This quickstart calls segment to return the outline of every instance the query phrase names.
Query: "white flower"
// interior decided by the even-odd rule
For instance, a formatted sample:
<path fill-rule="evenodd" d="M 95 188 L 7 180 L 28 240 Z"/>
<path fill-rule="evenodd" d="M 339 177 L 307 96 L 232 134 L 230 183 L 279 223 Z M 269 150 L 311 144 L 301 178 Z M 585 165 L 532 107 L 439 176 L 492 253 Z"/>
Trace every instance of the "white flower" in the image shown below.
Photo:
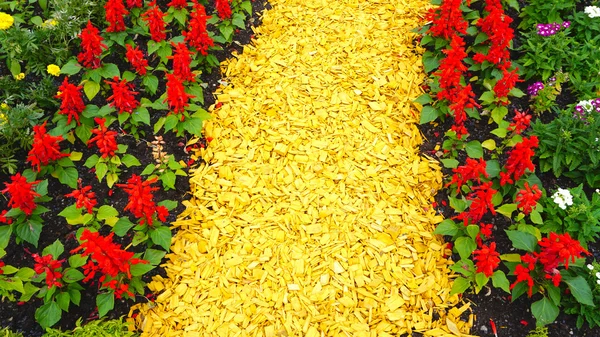
<path fill-rule="evenodd" d="M 553 201 L 562 209 L 565 210 L 567 206 L 569 206 L 573 205 L 572 195 L 571 194 L 569 190 L 565 189 L 559 188 L 552 196 Z"/>
<path fill-rule="evenodd" d="M 593 18 L 600 17 L 600 7 L 594 6 L 587 6 L 584 11 L 590 18 Z"/>
<path fill-rule="evenodd" d="M 589 264 L 587 266 L 588 269 L 593 270 L 594 269 L 593 265 Z"/>
<path fill-rule="evenodd" d="M 600 284 L 600 279 L 596 281 L 598 282 L 596 283 Z"/>
<path fill-rule="evenodd" d="M 598 272 L 595 274 L 598 279 L 600 279 L 600 272 Z"/>

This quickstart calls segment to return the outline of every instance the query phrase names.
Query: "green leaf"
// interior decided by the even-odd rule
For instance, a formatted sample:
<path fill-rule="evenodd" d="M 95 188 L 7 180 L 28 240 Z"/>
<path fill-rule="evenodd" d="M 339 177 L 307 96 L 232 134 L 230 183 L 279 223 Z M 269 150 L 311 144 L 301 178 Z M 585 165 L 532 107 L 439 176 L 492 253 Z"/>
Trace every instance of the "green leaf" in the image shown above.
<path fill-rule="evenodd" d="M 141 276 L 153 269 L 156 267 L 150 264 L 146 264 L 138 263 L 139 264 L 135 264 L 131 265 L 130 270 L 132 276 Z"/>
<path fill-rule="evenodd" d="M 177 201 L 167 200 L 163 200 L 156 205 L 161 206 L 163 206 L 167 208 L 170 211 L 176 208 L 178 204 L 178 202 Z"/>
<path fill-rule="evenodd" d="M 477 247 L 477 245 L 473 239 L 469 237 L 460 237 L 455 241 L 455 245 L 454 245 L 456 250 L 459 254 L 462 260 L 463 259 L 468 259 L 472 253 Z"/>
<path fill-rule="evenodd" d="M 496 144 L 494 140 L 492 139 L 488 139 L 481 143 L 481 146 L 491 151 L 493 151 L 495 148 L 496 150 Z"/>
<path fill-rule="evenodd" d="M 525 96 L 524 92 L 518 88 L 516 87 L 514 87 L 509 93 L 511 96 L 519 98 Z"/>
<path fill-rule="evenodd" d="M 532 303 L 531 307 L 532 313 L 536 319 L 536 325 L 539 326 L 547 325 L 553 322 L 557 317 L 559 313 L 559 308 L 547 298 L 545 297 L 540 300 Z"/>
<path fill-rule="evenodd" d="M 167 116 L 165 121 L 164 123 L 165 131 L 169 131 L 176 127 L 179 122 L 178 116 L 177 116 L 173 114 Z"/>
<path fill-rule="evenodd" d="M 132 120 L 136 123 L 142 122 L 143 123 L 147 125 L 150 125 L 150 116 L 147 108 L 143 107 L 139 107 L 132 115 Z"/>
<path fill-rule="evenodd" d="M 91 168 L 95 166 L 98 161 L 100 157 L 97 155 L 95 154 L 89 157 L 88 158 L 84 164 L 85 167 Z"/>
<path fill-rule="evenodd" d="M 505 204 L 497 208 L 496 209 L 497 212 L 509 218 L 513 217 L 512 216 L 512 214 L 517 208 L 517 204 L 512 203 L 510 204 Z"/>
<path fill-rule="evenodd" d="M 157 77 L 153 75 L 149 74 L 142 78 L 142 83 L 146 88 L 150 94 L 154 95 L 157 91 L 158 85 L 159 82 Z"/>
<path fill-rule="evenodd" d="M 141 173 L 141 175 L 148 175 L 153 173 L 155 169 L 155 164 L 151 164 L 153 163 L 150 164 L 149 163 Z"/>
<path fill-rule="evenodd" d="M 174 189 L 175 189 L 176 176 L 174 172 L 170 171 L 165 171 L 164 173 L 160 175 L 160 179 L 162 183 L 165 190 Z"/>
<path fill-rule="evenodd" d="M 497 160 L 489 160 L 487 161 L 486 162 L 486 172 L 489 176 L 489 178 L 493 178 L 498 177 L 499 173 L 501 170 L 500 166 Z"/>
<path fill-rule="evenodd" d="M 10 240 L 12 232 L 12 226 L 0 226 L 0 251 L 7 247 L 8 244 Z"/>
<path fill-rule="evenodd" d="M 439 160 L 441 161 L 445 168 L 457 168 L 459 163 L 459 161 L 455 159 L 451 158 L 447 159 L 443 159 Z"/>
<path fill-rule="evenodd" d="M 19 223 L 16 228 L 16 232 L 17 236 L 25 241 L 30 243 L 36 247 L 37 247 L 39 239 L 42 229 L 42 224 L 36 221 L 30 219 L 22 223 Z"/>
<path fill-rule="evenodd" d="M 481 143 L 478 141 L 474 140 L 467 143 L 465 148 L 468 156 L 474 159 L 478 159 L 483 157 L 483 149 Z"/>
<path fill-rule="evenodd" d="M 52 255 L 53 259 L 58 260 L 60 256 L 64 251 L 64 246 L 58 239 L 55 241 L 50 245 L 43 249 L 42 254 L 42 256 L 45 256 L 49 254 Z"/>
<path fill-rule="evenodd" d="M 61 74 L 70 75 L 74 75 L 78 73 L 82 68 L 82 66 L 78 63 L 76 59 L 72 59 L 64 65 L 61 69 Z"/>
<path fill-rule="evenodd" d="M 49 328 L 58 322 L 61 318 L 62 312 L 58 304 L 53 301 L 49 301 L 51 302 L 46 303 L 40 307 L 35 311 L 35 318 L 42 328 L 43 329 Z"/>
<path fill-rule="evenodd" d="M 184 121 L 183 124 L 184 129 L 190 133 L 191 134 L 200 137 L 202 134 L 202 128 L 203 120 L 199 118 L 189 118 Z"/>
<path fill-rule="evenodd" d="M 98 162 L 95 167 L 96 171 L 96 175 L 99 181 L 101 181 L 104 177 L 108 171 L 108 167 L 106 163 L 100 162 Z"/>
<path fill-rule="evenodd" d="M 467 234 L 474 240 L 475 240 L 478 233 L 479 233 L 480 229 L 478 225 L 468 225 L 466 228 Z"/>
<path fill-rule="evenodd" d="M 68 312 L 70 301 L 70 297 L 68 293 L 69 292 L 61 292 L 57 294 L 56 299 L 58 305 L 63 311 Z"/>
<path fill-rule="evenodd" d="M 559 306 L 561 301 L 561 289 L 552 285 L 550 285 L 546 287 L 547 292 L 549 297 L 556 306 Z"/>
<path fill-rule="evenodd" d="M 433 100 L 430 94 L 428 93 L 424 93 L 416 99 L 413 101 L 416 103 L 418 103 L 422 105 L 422 106 L 426 106 L 425 105 L 433 102 Z"/>
<path fill-rule="evenodd" d="M 169 227 L 165 226 L 159 226 L 161 227 L 151 228 L 149 232 L 150 237 L 154 243 L 161 246 L 167 251 L 169 251 L 171 243 L 171 239 L 172 235 Z"/>
<path fill-rule="evenodd" d="M 63 280 L 68 283 L 72 283 L 77 282 L 84 279 L 85 277 L 83 273 L 76 269 L 72 268 L 67 268 L 63 276 Z"/>
<path fill-rule="evenodd" d="M 593 295 L 589 285 L 585 279 L 581 276 L 572 277 L 568 276 L 563 276 L 562 279 L 568 286 L 572 294 L 579 303 L 593 307 L 595 307 L 593 300 Z"/>
<path fill-rule="evenodd" d="M 534 251 L 537 244 L 537 240 L 534 235 L 514 230 L 506 230 L 506 232 L 513 245 L 514 248 L 521 249 L 530 252 Z"/>
<path fill-rule="evenodd" d="M 450 294 L 451 295 L 464 293 L 470 286 L 470 282 L 467 278 L 459 277 L 454 280 L 452 288 Z"/>
<path fill-rule="evenodd" d="M 498 270 L 497 269 L 492 276 L 492 283 L 495 288 L 499 288 L 510 294 L 510 290 L 509 288 L 510 284 L 504 272 Z"/>
<path fill-rule="evenodd" d="M 543 224 L 543 220 L 540 213 L 536 210 L 532 210 L 530 214 L 529 214 L 531 222 L 535 224 L 541 225 Z"/>
<path fill-rule="evenodd" d="M 458 232 L 458 227 L 454 221 L 450 219 L 445 219 L 437 225 L 433 233 L 435 234 L 442 235 L 455 236 Z"/>
<path fill-rule="evenodd" d="M 21 267 L 17 272 L 15 275 L 17 277 L 21 279 L 22 280 L 28 281 L 29 280 L 34 276 L 35 272 L 33 269 L 26 267 Z"/>
<path fill-rule="evenodd" d="M 231 41 L 233 34 L 234 30 L 232 26 L 226 25 L 220 25 L 219 28 L 219 30 L 226 41 Z"/>
<path fill-rule="evenodd" d="M 166 254 L 166 252 L 164 251 L 153 249 L 147 249 L 145 253 L 144 254 L 143 259 L 148 261 L 150 265 L 155 265 L 153 266 L 159 265 L 162 259 Z"/>
<path fill-rule="evenodd" d="M 72 167 L 68 167 L 64 169 L 59 166 L 58 165 L 54 171 L 58 174 L 58 178 L 61 183 L 66 185 L 74 189 L 78 188 L 77 187 L 78 176 L 78 172 L 76 168 Z"/>
<path fill-rule="evenodd" d="M 99 220 L 105 220 L 119 215 L 118 211 L 113 207 L 108 205 L 103 205 L 98 209 L 97 218 Z"/>
<path fill-rule="evenodd" d="M 245 17 L 243 14 L 239 13 L 234 13 L 232 19 L 232 24 L 237 27 L 241 29 L 245 29 Z"/>
<path fill-rule="evenodd" d="M 100 75 L 104 78 L 108 79 L 112 79 L 115 77 L 120 77 L 120 72 L 118 66 L 112 63 L 105 63 L 100 69 Z"/>
<path fill-rule="evenodd" d="M 492 118 L 496 124 L 500 125 L 504 118 L 508 113 L 508 109 L 504 106 L 500 106 L 494 108 L 491 113 Z"/>
<path fill-rule="evenodd" d="M 70 268 L 77 268 L 82 266 L 86 263 L 87 259 L 87 257 L 85 257 L 79 254 L 75 254 L 71 256 L 70 256 L 68 260 Z"/>
<path fill-rule="evenodd" d="M 464 199 L 460 199 L 452 197 L 448 197 L 449 202 L 451 207 L 458 213 L 460 213 L 464 211 L 467 207 L 467 203 Z"/>
<path fill-rule="evenodd" d="M 149 40 L 147 44 L 147 51 L 148 55 L 150 55 L 154 53 L 154 52 L 160 48 L 160 44 L 152 40 Z"/>
<path fill-rule="evenodd" d="M 130 221 L 127 217 L 121 217 L 115 224 L 112 230 L 117 236 L 122 237 L 127 234 L 127 233 L 131 228 L 135 226 L 135 224 Z"/>
<path fill-rule="evenodd" d="M 439 113 L 437 109 L 430 105 L 424 105 L 422 109 L 419 123 L 421 124 L 425 124 L 431 122 L 435 120 L 439 117 Z"/>
<path fill-rule="evenodd" d="M 87 80 L 84 85 L 84 88 L 83 88 L 87 98 L 91 101 L 98 93 L 100 90 L 100 84 L 91 80 Z"/>
<path fill-rule="evenodd" d="M 478 290 L 477 291 L 477 292 L 486 285 L 489 281 L 489 276 L 488 278 L 485 274 L 478 272 L 475 276 L 475 283 Z"/>
<path fill-rule="evenodd" d="M 109 173 L 107 176 L 107 185 L 110 189 L 118 180 L 118 175 L 115 173 Z"/>
<path fill-rule="evenodd" d="M 81 298 L 81 293 L 79 290 L 72 288 L 71 287 L 68 291 L 71 300 L 75 305 L 79 306 Z"/>
<path fill-rule="evenodd" d="M 99 318 L 101 318 L 114 308 L 114 293 L 110 292 L 111 293 L 106 293 L 98 294 L 96 298 L 96 304 L 98 308 L 98 312 Z"/>
<path fill-rule="evenodd" d="M 479 100 L 487 105 L 488 105 L 494 102 L 495 101 L 495 97 L 493 92 L 491 91 L 486 91 L 480 96 Z"/>
<path fill-rule="evenodd" d="M 135 156 L 129 154 L 125 154 L 121 159 L 121 162 L 127 166 L 128 168 L 134 166 L 140 166 L 141 164 L 138 159 L 134 157 Z"/>

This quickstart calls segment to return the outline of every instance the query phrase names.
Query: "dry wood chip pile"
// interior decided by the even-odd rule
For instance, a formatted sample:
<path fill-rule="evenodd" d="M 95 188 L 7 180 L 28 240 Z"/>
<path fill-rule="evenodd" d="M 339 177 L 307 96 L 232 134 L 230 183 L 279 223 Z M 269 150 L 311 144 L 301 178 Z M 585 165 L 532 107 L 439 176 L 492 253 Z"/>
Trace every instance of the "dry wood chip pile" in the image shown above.
<path fill-rule="evenodd" d="M 156 277 L 148 287 L 160 293 L 155 302 L 141 306 L 136 324 L 149 336 L 397 336 L 414 331 L 424 332 L 426 336 L 463 336 L 470 324 L 457 318 L 469 305 L 460 307 L 458 296 L 449 296 L 451 281 L 443 242 L 430 233 L 441 219 L 430 206 L 435 192 L 443 184 L 439 164 L 419 155 L 420 134 L 415 124 L 418 113 L 410 103 L 419 93 L 419 85 L 424 79 L 420 55 L 413 45 L 411 29 L 422 23 L 422 15 L 428 0 L 272 0 L 273 9 L 265 13 L 255 44 L 224 64 L 225 80 L 217 98 L 224 105 L 213 111 L 215 118 L 204 126 L 206 135 L 215 139 L 202 155 L 209 164 L 196 169 L 191 179 L 193 198 L 174 226 L 179 228 L 166 268 L 169 278 Z"/>

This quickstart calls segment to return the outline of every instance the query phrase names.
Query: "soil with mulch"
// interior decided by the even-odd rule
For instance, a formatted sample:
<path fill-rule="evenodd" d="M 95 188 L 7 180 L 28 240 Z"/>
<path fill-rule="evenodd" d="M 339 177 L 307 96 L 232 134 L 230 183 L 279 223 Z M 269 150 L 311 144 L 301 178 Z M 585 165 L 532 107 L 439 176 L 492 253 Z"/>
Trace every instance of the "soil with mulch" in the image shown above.
<path fill-rule="evenodd" d="M 32 253 L 41 253 L 42 249 L 58 239 L 62 242 L 66 253 L 78 245 L 75 234 L 79 226 L 69 226 L 64 218 L 57 215 L 65 208 L 73 204 L 75 199 L 63 197 L 73 190 L 50 176 L 48 190 L 52 200 L 44 205 L 51 210 L 43 215 L 44 225 L 38 248 L 26 243 L 16 244 L 14 235 L 6 249 L 7 255 L 1 259 L 5 264 L 17 267 L 33 267 Z M 27 303 L 0 301 L 0 328 L 5 327 L 29 337 L 37 337 L 44 333 L 34 318 L 35 310 L 43 304 L 43 300 L 34 297 Z M 95 148 L 89 149 L 79 141 L 70 146 L 71 151 L 83 152 L 83 160 L 78 163 L 79 176 L 85 186 L 90 184 L 98 199 L 98 205 L 112 205 L 124 215 L 123 210 L 128 200 L 128 196 L 122 189 L 115 187 L 110 191 L 105 182 L 98 183 L 95 173 L 83 166 L 84 160 L 97 152 Z M 123 170 L 120 174 L 121 182 L 134 174 L 140 174 L 144 167 L 152 162 L 152 149 L 149 143 L 155 139 L 151 127 L 141 127 L 146 135 L 137 140 L 112 124 L 111 128 L 119 132 L 118 143 L 128 145 L 127 153 L 136 157 L 143 165 Z M 68 313 L 63 312 L 62 319 L 54 328 L 65 330 L 74 329 L 78 320 L 85 322 L 99 318 L 95 301 L 98 290 L 97 277 L 93 284 L 82 284 L 84 288 L 79 306 L 71 305 Z M 260 24 L 262 12 L 271 8 L 267 0 L 252 0 L 253 16 L 246 19 L 246 29 L 236 31 L 231 44 L 221 46 L 224 50 L 214 51 L 217 58 L 222 61 L 232 56 L 234 52 L 241 53 L 244 45 L 250 43 L 254 33 L 252 27 Z M 174 190 L 155 192 L 155 201 L 169 200 L 178 201 L 178 207 L 171 211 L 167 223 L 174 221 L 177 215 L 183 210 L 182 201 L 188 199 L 189 183 L 187 177 L 178 177 Z M 165 142 L 164 151 L 175 156 L 178 161 L 190 162 L 191 152 L 185 146 L 188 139 L 176 136 L 172 131 L 162 136 Z M 204 90 L 204 105 L 206 109 L 215 102 L 214 93 L 218 86 L 221 78 L 220 68 L 201 74 L 201 82 L 208 84 Z M 153 300 L 154 294 L 148 291 L 144 296 L 137 296 L 135 300 L 115 299 L 115 308 L 105 317 L 109 319 L 118 318 L 128 314 L 131 306 L 136 303 Z M 110 55 L 102 61 L 115 63 L 122 70 L 128 70 L 130 66 L 122 58 Z M 149 282 L 153 276 L 159 274 L 165 276 L 163 268 L 157 268 L 144 275 L 144 281 Z M 131 243 L 132 237 L 128 236 L 121 238 L 115 236 L 115 241 L 126 247 Z M 165 90 L 164 76 L 159 76 L 158 95 L 149 99 L 154 100 Z M 27 168 L 25 164 L 26 152 L 19 155 L 19 172 Z M 0 172 L 0 189 L 4 188 L 4 182 L 10 182 L 10 175 Z M 107 103 L 98 95 L 91 103 L 101 106 Z M 0 199 L 0 210 L 7 209 L 8 198 L 4 197 Z M 148 41 L 138 36 L 136 43 L 145 46 Z M 159 0 L 158 4 L 166 11 L 167 0 Z M 99 230 L 104 236 L 111 232 L 106 226 Z M 0 68 L 0 75 L 9 75 L 7 68 Z M 138 252 L 143 251 L 143 245 L 129 249 Z M 198 146 L 206 146 L 206 139 L 198 141 Z M 160 116 L 156 115 L 151 118 L 152 125 Z M 56 89 L 60 85 L 61 77 L 55 81 Z M 206 6 L 207 13 L 214 12 L 212 7 Z M 69 81 L 73 82 L 79 79 L 73 76 Z"/>
<path fill-rule="evenodd" d="M 471 331 L 471 335 L 486 336 L 495 336 L 491 327 L 491 320 L 496 325 L 498 337 L 525 337 L 529 331 L 535 328 L 535 320 L 530 310 L 530 304 L 542 298 L 539 293 L 528 299 L 525 294 L 513 302 L 510 295 L 499 289 L 484 287 L 479 294 L 469 293 L 463 294 L 464 301 L 471 302 L 472 311 L 476 317 L 475 323 Z M 580 330 L 576 328 L 576 316 L 561 313 L 555 322 L 547 326 L 550 337 L 595 337 L 600 336 L 600 327 L 590 328 L 585 324 Z M 452 119 L 448 118 L 444 123 L 421 125 L 419 127 L 424 137 L 424 142 L 421 147 L 421 153 L 438 158 L 443 158 L 443 152 L 435 150 L 436 146 L 441 149 L 443 141 L 443 135 L 452 125 Z M 494 224 L 493 239 L 497 244 L 497 249 L 500 254 L 515 253 L 511 242 L 504 231 L 512 224 L 510 219 L 502 216 L 491 217 L 487 215 L 482 222 Z M 468 120 L 466 126 L 470 133 L 469 140 L 477 140 L 482 142 L 488 139 L 493 139 L 498 143 L 502 140 L 490 133 L 495 128 L 495 124 L 487 124 L 487 117 L 479 121 L 472 119 Z M 536 174 L 547 191 L 558 187 L 567 188 L 578 187 L 576 183 L 565 177 L 556 178 L 552 172 L 541 173 L 537 170 Z M 513 19 L 511 26 L 514 30 L 516 37 L 513 41 L 512 60 L 516 60 L 521 56 L 516 49 L 524 42 L 517 29 L 520 22 L 517 12 L 511 8 L 505 8 L 506 13 Z M 448 203 L 448 195 L 445 190 L 441 190 L 436 196 L 436 211 L 447 219 L 457 215 Z M 528 95 L 521 98 L 511 98 L 511 102 L 508 107 L 509 113 L 504 119 L 511 121 L 515 110 L 524 111 L 529 108 Z M 576 97 L 570 94 L 568 87 L 564 89 L 556 100 L 558 107 L 562 109 L 576 102 Z M 587 262 L 600 259 L 600 242 L 590 243 L 587 248 L 591 254 Z M 551 114 L 544 114 L 540 116 L 533 115 L 532 124 L 539 116 L 545 124 L 552 120 Z M 536 80 L 518 83 L 517 87 L 526 93 L 526 88 Z M 444 177 L 452 174 L 452 169 L 443 168 Z M 584 187 L 584 190 L 591 200 L 592 189 Z M 498 159 L 502 167 L 507 156 L 502 156 Z M 527 2 L 519 0 L 520 8 L 526 7 Z M 455 261 L 460 259 L 457 254 L 451 258 Z M 501 265 L 501 269 L 508 273 L 508 269 Z M 458 158 L 460 162 L 464 163 L 465 157 Z M 534 159 L 534 164 L 539 168 L 539 163 Z M 482 93 L 476 93 L 477 98 Z"/>

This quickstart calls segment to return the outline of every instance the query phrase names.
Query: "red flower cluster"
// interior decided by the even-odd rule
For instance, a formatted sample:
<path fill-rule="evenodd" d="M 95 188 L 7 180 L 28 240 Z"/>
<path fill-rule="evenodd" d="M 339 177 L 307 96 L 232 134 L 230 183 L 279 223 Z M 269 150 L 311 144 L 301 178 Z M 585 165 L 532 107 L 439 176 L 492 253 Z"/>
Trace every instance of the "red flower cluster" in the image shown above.
<path fill-rule="evenodd" d="M 116 297 L 118 299 L 122 298 L 124 293 L 128 295 L 129 297 L 133 297 L 134 295 L 129 289 L 129 285 L 125 283 L 121 283 L 114 279 L 103 283 L 103 287 L 104 286 L 113 290 Z"/>
<path fill-rule="evenodd" d="M 33 254 L 32 256 L 35 262 L 34 267 L 34 271 L 39 275 L 46 272 L 46 284 L 49 289 L 54 286 L 61 287 L 64 285 L 59 281 L 63 276 L 61 272 L 57 271 L 65 260 L 54 260 L 52 255 L 48 254 L 42 257 L 37 254 Z"/>
<path fill-rule="evenodd" d="M 68 126 L 74 118 L 78 126 L 80 124 L 79 117 L 81 113 L 85 108 L 85 105 L 83 101 L 82 91 L 83 86 L 77 86 L 68 82 L 68 77 L 65 77 L 64 81 L 59 88 L 59 93 L 54 97 L 61 100 L 61 104 L 60 109 L 58 113 L 63 115 L 67 115 L 68 118 L 67 123 Z"/>
<path fill-rule="evenodd" d="M 98 125 L 99 127 L 90 131 L 95 135 L 93 138 L 89 139 L 87 144 L 89 148 L 95 142 L 103 158 L 110 156 L 114 156 L 118 147 L 115 136 L 118 134 L 114 131 L 109 131 L 105 124 L 106 120 L 103 118 L 99 118 L 97 116 L 94 120 Z"/>
<path fill-rule="evenodd" d="M 457 34 L 466 34 L 466 30 L 468 26 L 468 22 L 464 19 L 462 11 L 460 7 L 463 3 L 463 0 L 443 0 L 440 7 L 430 9 L 425 20 L 432 21 L 432 24 L 428 32 L 435 37 L 442 37 L 446 39 L 449 39 Z"/>
<path fill-rule="evenodd" d="M 464 65 L 463 60 L 467 55 L 464 48 L 465 42 L 460 36 L 454 34 L 451 39 L 450 48 L 442 51 L 446 56 L 440 63 L 439 69 L 434 75 L 439 76 L 439 83 L 441 90 L 437 95 L 438 100 L 446 99 L 450 103 L 449 107 L 454 116 L 454 124 L 452 128 L 457 134 L 459 139 L 468 132 L 464 126 L 467 116 L 465 109 L 479 106 L 474 99 L 475 95 L 470 84 L 465 86 L 461 85 L 461 78 L 468 68 Z"/>
<path fill-rule="evenodd" d="M 122 0 L 108 0 L 104 6 L 106 20 L 109 24 L 109 27 L 105 30 L 108 32 L 119 32 L 125 30 L 124 16 L 129 13 L 126 8 Z"/>
<path fill-rule="evenodd" d="M 148 61 L 144 58 L 144 54 L 138 47 L 134 48 L 128 44 L 126 46 L 127 51 L 126 52 L 126 57 L 128 61 L 136 71 L 139 75 L 145 75 L 147 71 L 146 67 L 148 66 Z"/>
<path fill-rule="evenodd" d="M 579 241 L 575 239 L 572 239 L 568 233 L 558 234 L 551 232 L 547 238 L 543 238 L 538 243 L 541 248 L 541 250 L 537 257 L 538 257 L 539 261 L 543 266 L 545 272 L 550 272 L 558 267 L 562 262 L 568 270 L 569 265 L 569 261 L 574 262 L 576 258 L 581 258 L 583 254 L 589 255 L 590 253 L 583 249 Z"/>
<path fill-rule="evenodd" d="M 508 171 L 500 173 L 500 183 L 502 187 L 507 183 L 511 184 L 515 181 L 518 181 L 525 172 L 526 168 L 533 172 L 535 170 L 535 166 L 531 160 L 535 153 L 533 149 L 538 147 L 538 139 L 535 135 L 528 138 L 526 136 L 521 142 L 516 144 L 513 149 L 509 153 L 505 166 Z"/>
<path fill-rule="evenodd" d="M 0 223 L 8 224 L 8 225 L 12 224 L 12 220 L 9 216 L 7 219 L 6 215 L 8 211 L 6 210 L 2 210 L 4 211 L 0 212 Z"/>
<path fill-rule="evenodd" d="M 87 27 L 83 29 L 79 36 L 81 40 L 81 46 L 82 52 L 78 54 L 78 61 L 88 68 L 92 68 L 94 69 L 100 67 L 100 57 L 102 53 L 103 48 L 105 49 L 108 47 L 102 42 L 103 38 L 99 35 L 99 30 L 92 25 L 90 21 L 88 21 Z"/>
<path fill-rule="evenodd" d="M 509 131 L 513 131 L 517 134 L 520 134 L 529 127 L 531 120 L 532 116 L 528 114 L 527 115 L 527 111 L 519 112 L 519 111 L 515 109 L 515 115 L 513 118 L 513 123 L 510 124 L 508 129 Z"/>
<path fill-rule="evenodd" d="M 446 184 L 446 187 L 451 185 L 455 183 L 457 184 L 457 193 L 460 192 L 462 185 L 469 181 L 476 179 L 481 184 L 481 175 L 487 178 L 488 176 L 486 169 L 486 163 L 481 157 L 478 161 L 474 159 L 468 158 L 466 160 L 466 164 L 458 167 L 452 170 L 454 173 L 450 182 Z"/>
<path fill-rule="evenodd" d="M 218 15 L 221 20 L 223 20 L 231 18 L 232 13 L 230 5 L 229 0 L 215 0 L 215 5 L 217 12 Z"/>
<path fill-rule="evenodd" d="M 485 276 L 490 277 L 493 275 L 494 271 L 498 266 L 500 262 L 499 254 L 496 250 L 496 243 L 492 242 L 489 246 L 482 245 L 480 249 L 473 251 L 473 260 L 476 261 L 477 272 L 482 272 Z"/>
<path fill-rule="evenodd" d="M 518 68 L 511 71 L 504 69 L 502 71 L 503 77 L 497 81 L 493 89 L 497 98 L 506 98 L 510 92 L 515 86 L 517 82 L 520 82 L 519 77 L 517 73 Z M 501 102 L 505 105 L 508 105 L 508 100 L 506 100 Z"/>
<path fill-rule="evenodd" d="M 146 264 L 149 262 L 141 259 L 133 258 L 135 253 L 122 250 L 119 245 L 114 243 L 112 239 L 115 234 L 111 232 L 106 238 L 99 233 L 85 229 L 81 235 L 80 240 L 82 243 L 70 252 L 73 254 L 81 251 L 82 256 L 90 256 L 90 260 L 83 267 L 85 277 L 83 281 L 87 282 L 95 277 L 96 272 L 100 272 L 102 275 L 98 281 L 105 282 L 107 275 L 115 279 L 119 273 L 124 273 L 129 278 L 131 278 L 130 267 L 135 264 Z"/>
<path fill-rule="evenodd" d="M 537 201 L 541 198 L 542 194 L 541 190 L 539 189 L 537 185 L 533 185 L 533 187 L 530 187 L 528 182 L 525 182 L 524 189 L 518 191 L 515 200 L 518 204 L 517 206 L 523 210 L 523 213 L 527 215 L 530 214 L 534 207 L 537 205 Z"/>
<path fill-rule="evenodd" d="M 3 268 L 5 265 L 5 263 L 1 261 L 0 262 L 0 275 L 4 274 L 4 272 Z"/>
<path fill-rule="evenodd" d="M 182 9 L 187 7 L 187 0 L 173 0 L 167 4 L 167 6 L 172 7 L 179 9 Z"/>
<path fill-rule="evenodd" d="M 127 7 L 131 9 L 131 8 L 138 7 L 136 8 L 141 8 L 143 7 L 142 0 L 126 0 Z"/>
<path fill-rule="evenodd" d="M 129 201 L 124 210 L 129 210 L 136 218 L 140 219 L 139 225 L 147 224 L 151 226 L 153 222 L 153 217 L 155 213 L 160 221 L 165 221 L 168 214 L 167 208 L 163 206 L 156 206 L 152 192 L 158 190 L 158 187 L 152 187 L 151 185 L 157 181 L 157 177 L 143 182 L 141 176 L 133 174 L 126 184 L 117 184 L 117 186 L 123 188 L 125 192 L 129 195 Z"/>
<path fill-rule="evenodd" d="M 61 153 L 60 150 L 59 142 L 63 140 L 62 136 L 52 136 L 46 133 L 46 121 L 41 125 L 37 125 L 33 127 L 34 134 L 32 147 L 28 154 L 27 160 L 37 172 L 40 172 L 42 164 L 45 166 L 52 162 L 64 157 L 68 157 L 69 153 Z"/>
<path fill-rule="evenodd" d="M 214 41 L 209 36 L 206 28 L 207 24 L 207 20 L 211 16 L 207 16 L 203 5 L 194 0 L 193 10 L 190 15 L 190 19 L 188 23 L 188 30 L 181 33 L 185 36 L 185 42 L 189 44 L 189 46 L 193 47 L 204 56 L 208 55 L 208 48 L 214 46 Z"/>
<path fill-rule="evenodd" d="M 521 257 L 521 261 L 527 264 L 526 266 L 522 264 L 516 265 L 514 272 L 516 276 L 516 280 L 509 286 L 511 291 L 518 283 L 523 282 L 527 282 L 528 290 L 528 297 L 532 296 L 533 287 L 534 285 L 534 281 L 531 275 L 531 271 L 535 270 L 535 264 L 538 259 L 528 253 Z"/>
<path fill-rule="evenodd" d="M 97 203 L 96 197 L 94 192 L 91 192 L 91 186 L 84 186 L 82 187 L 80 182 L 79 189 L 74 190 L 70 193 L 65 195 L 65 197 L 72 197 L 76 199 L 76 208 L 80 208 L 85 207 L 90 215 L 93 213 L 93 208 Z"/>
<path fill-rule="evenodd" d="M 135 95 L 139 93 L 133 90 L 134 86 L 133 83 L 128 83 L 126 79 L 119 81 L 119 77 L 115 76 L 112 81 L 106 80 L 105 82 L 111 86 L 113 94 L 106 99 L 109 101 L 111 107 L 115 107 L 118 111 L 119 115 L 124 112 L 133 113 L 133 110 L 137 108 L 141 104 L 135 99 Z"/>
<path fill-rule="evenodd" d="M 173 74 L 166 74 L 167 80 L 167 97 L 165 102 L 168 102 L 169 108 L 172 112 L 176 114 L 183 113 L 188 105 L 188 99 L 196 97 L 186 93 L 185 88 L 179 77 Z M 180 119 L 183 121 L 185 116 L 182 114 Z"/>
<path fill-rule="evenodd" d="M 456 218 L 463 221 L 465 225 L 472 224 L 479 222 L 489 209 L 495 216 L 496 212 L 492 203 L 492 199 L 497 190 L 493 189 L 492 186 L 493 182 L 488 182 L 472 188 L 472 192 L 465 199 L 472 201 L 469 207 L 469 210 L 459 214 Z"/>
<path fill-rule="evenodd" d="M 511 64 L 510 60 L 509 47 L 511 42 L 514 37 L 514 31 L 510 28 L 510 24 L 514 20 L 505 14 L 501 3 L 497 0 L 486 0 L 485 10 L 488 12 L 488 15 L 478 21 L 476 25 L 480 27 L 482 32 L 488 36 L 488 40 L 490 47 L 487 54 L 478 53 L 473 57 L 474 61 L 481 63 L 487 61 L 498 66 L 499 69 L 505 70 L 509 68 Z"/>
<path fill-rule="evenodd" d="M 40 196 L 37 192 L 34 191 L 34 186 L 40 182 L 36 181 L 29 183 L 26 178 L 19 173 L 11 176 L 11 183 L 5 183 L 6 188 L 0 191 L 2 193 L 9 193 L 10 197 L 8 204 L 9 207 L 18 208 L 27 215 L 31 215 L 33 211 L 37 208 L 34 199 Z"/>
<path fill-rule="evenodd" d="M 192 60 L 191 55 L 194 55 L 187 47 L 185 43 L 178 43 L 176 44 L 172 42 L 171 44 L 174 48 L 174 55 L 168 58 L 173 60 L 173 74 L 183 81 L 195 81 L 195 75 L 191 72 L 190 65 Z"/>
<path fill-rule="evenodd" d="M 151 9 L 149 9 L 141 15 L 142 19 L 147 23 L 150 31 L 152 40 L 156 42 L 160 42 L 166 38 L 165 27 L 165 22 L 163 18 L 168 14 L 162 12 L 158 6 L 156 5 L 156 1 L 152 1 L 149 5 Z"/>

